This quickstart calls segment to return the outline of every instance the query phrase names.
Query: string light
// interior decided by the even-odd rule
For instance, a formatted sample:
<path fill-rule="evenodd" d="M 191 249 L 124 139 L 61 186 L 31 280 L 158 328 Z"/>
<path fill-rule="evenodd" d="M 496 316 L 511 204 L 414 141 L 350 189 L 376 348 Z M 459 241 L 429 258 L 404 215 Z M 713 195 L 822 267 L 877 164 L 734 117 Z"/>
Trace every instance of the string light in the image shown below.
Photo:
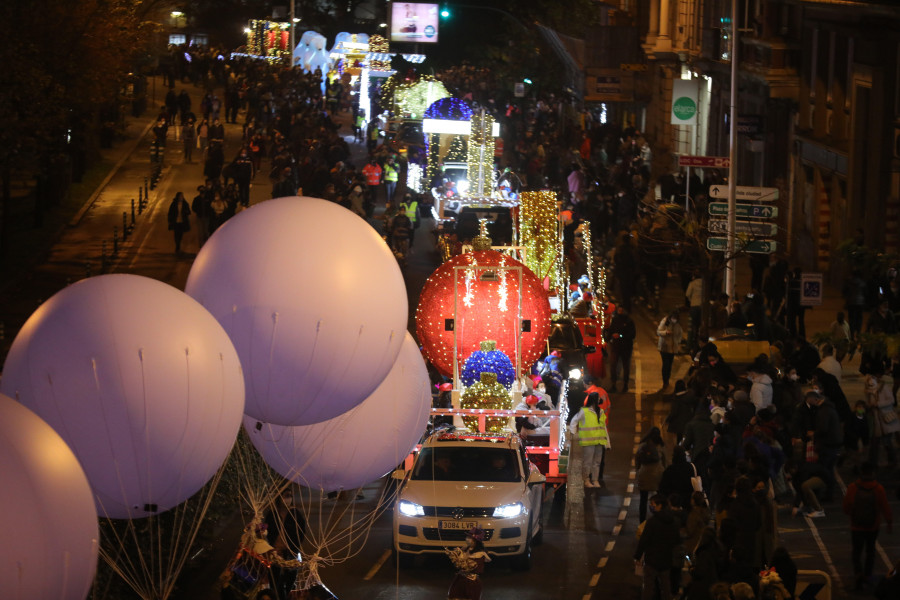
<path fill-rule="evenodd" d="M 467 409 L 491 409 L 508 410 L 512 408 L 511 396 L 507 390 L 497 379 L 497 374 L 490 372 L 484 372 L 480 374 L 480 379 L 464 391 L 460 399 L 461 407 Z M 505 430 L 509 421 L 509 417 L 485 417 L 485 431 L 497 433 Z M 462 420 L 471 431 L 478 431 L 478 417 L 472 416 L 463 416 Z"/>
<path fill-rule="evenodd" d="M 419 193 L 424 192 L 423 183 L 423 168 L 417 163 L 409 161 L 407 171 L 407 187 Z"/>
<path fill-rule="evenodd" d="M 525 264 L 541 279 L 548 277 L 557 278 L 556 272 L 558 268 L 558 235 L 556 193 L 550 191 L 525 191 L 520 194 L 519 225 L 521 243 L 526 249 Z"/>
<path fill-rule="evenodd" d="M 492 135 L 494 120 L 490 114 L 483 111 L 473 117 L 470 124 L 470 131 L 467 158 L 469 188 L 473 195 L 483 198 L 486 189 L 489 195 L 496 186 L 496 175 L 493 168 L 493 163 L 495 143 Z"/>

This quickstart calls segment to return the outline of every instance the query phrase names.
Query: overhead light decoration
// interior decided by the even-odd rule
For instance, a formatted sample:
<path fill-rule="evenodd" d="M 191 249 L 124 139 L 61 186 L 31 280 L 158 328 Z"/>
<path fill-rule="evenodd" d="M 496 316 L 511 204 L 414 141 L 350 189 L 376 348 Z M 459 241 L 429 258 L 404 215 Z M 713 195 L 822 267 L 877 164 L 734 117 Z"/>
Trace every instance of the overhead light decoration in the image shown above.
<path fill-rule="evenodd" d="M 470 191 L 477 197 L 489 196 L 496 185 L 496 175 L 493 168 L 494 150 L 495 146 L 493 134 L 494 118 L 483 109 L 480 114 L 474 115 L 471 120 L 467 152 L 467 175 Z"/>
<path fill-rule="evenodd" d="M 521 245 L 526 247 L 525 263 L 541 280 L 550 276 L 552 284 L 557 284 L 558 240 L 557 202 L 555 192 L 545 190 L 541 191 L 523 191 L 520 195 L 519 232 Z"/>

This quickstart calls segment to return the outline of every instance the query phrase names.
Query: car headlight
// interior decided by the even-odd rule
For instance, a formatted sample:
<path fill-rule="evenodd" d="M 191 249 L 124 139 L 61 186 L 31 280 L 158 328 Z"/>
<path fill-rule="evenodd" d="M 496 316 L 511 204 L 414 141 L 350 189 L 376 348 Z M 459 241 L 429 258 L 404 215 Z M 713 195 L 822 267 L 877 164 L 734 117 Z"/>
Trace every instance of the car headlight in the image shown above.
<path fill-rule="evenodd" d="M 570 379 L 575 379 L 577 380 L 582 378 L 582 373 L 581 369 L 577 368 L 571 368 L 568 375 Z"/>
<path fill-rule="evenodd" d="M 398 509 L 401 514 L 405 516 L 411 517 L 424 516 L 424 510 L 423 506 L 406 500 L 400 500 L 398 504 Z"/>
<path fill-rule="evenodd" d="M 493 518 L 508 518 L 517 517 L 525 511 L 525 506 L 521 503 L 516 503 L 512 504 L 504 505 L 495 508 L 493 514 Z"/>

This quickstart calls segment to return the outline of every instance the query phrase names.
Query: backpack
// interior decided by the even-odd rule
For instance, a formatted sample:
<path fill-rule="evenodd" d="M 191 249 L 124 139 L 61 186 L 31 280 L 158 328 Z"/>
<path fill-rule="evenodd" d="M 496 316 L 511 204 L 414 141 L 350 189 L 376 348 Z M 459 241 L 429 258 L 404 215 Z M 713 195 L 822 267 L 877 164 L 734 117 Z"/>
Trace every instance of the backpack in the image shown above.
<path fill-rule="evenodd" d="M 851 511 L 851 522 L 853 526 L 865 528 L 874 528 L 877 521 L 878 509 L 874 489 L 857 486 L 856 492 Z"/>

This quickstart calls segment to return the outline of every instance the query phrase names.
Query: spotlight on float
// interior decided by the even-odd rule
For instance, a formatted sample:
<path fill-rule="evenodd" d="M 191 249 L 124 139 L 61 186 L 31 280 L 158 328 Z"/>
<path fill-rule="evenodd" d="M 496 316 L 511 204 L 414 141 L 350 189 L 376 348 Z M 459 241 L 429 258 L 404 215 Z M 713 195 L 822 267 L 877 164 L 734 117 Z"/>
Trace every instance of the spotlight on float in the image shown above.
<path fill-rule="evenodd" d="M 577 368 L 571 368 L 568 375 L 570 380 L 571 379 L 576 380 L 580 380 L 582 377 L 582 373 L 581 369 Z"/>

